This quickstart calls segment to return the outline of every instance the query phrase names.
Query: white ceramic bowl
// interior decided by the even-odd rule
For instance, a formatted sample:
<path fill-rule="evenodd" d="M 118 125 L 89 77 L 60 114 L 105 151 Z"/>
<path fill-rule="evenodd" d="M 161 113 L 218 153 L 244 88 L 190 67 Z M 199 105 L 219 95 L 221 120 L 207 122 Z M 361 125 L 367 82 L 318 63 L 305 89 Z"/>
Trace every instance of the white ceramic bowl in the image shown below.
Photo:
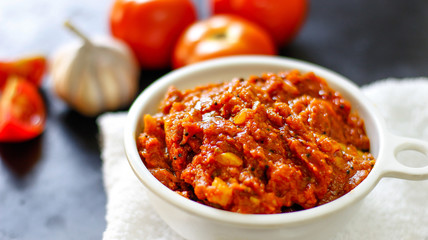
<path fill-rule="evenodd" d="M 396 158 L 397 153 L 404 150 L 416 150 L 428 156 L 428 143 L 422 141 L 394 136 L 387 132 L 384 124 L 376 109 L 364 96 L 356 85 L 344 77 L 320 66 L 296 60 L 280 57 L 242 56 L 217 59 L 196 64 L 173 71 L 157 80 L 142 92 L 131 107 L 128 116 L 124 133 L 125 149 L 130 165 L 137 176 L 147 189 L 151 202 L 163 220 L 173 229 L 183 237 L 190 240 L 229 239 L 300 239 L 326 239 L 335 233 L 337 229 L 342 229 L 351 217 L 356 214 L 365 196 L 374 188 L 382 177 L 394 177 L 415 180 L 428 179 L 428 166 L 417 168 L 408 167 L 399 163 Z M 228 81 L 235 77 L 247 77 L 252 74 L 259 75 L 265 72 L 276 72 L 297 69 L 303 72 L 313 71 L 317 75 L 323 77 L 333 89 L 337 90 L 348 100 L 365 121 L 367 133 L 371 141 L 371 152 L 377 160 L 375 165 L 368 177 L 351 192 L 334 201 L 318 207 L 297 212 L 278 214 L 267 214 L 263 215 L 234 213 L 217 209 L 194 202 L 177 194 L 166 187 L 150 174 L 140 158 L 136 146 L 136 138 L 143 128 L 142 117 L 145 113 L 155 113 L 159 103 L 170 85 L 174 85 L 182 90 L 192 88 L 199 85 L 216 82 Z"/>

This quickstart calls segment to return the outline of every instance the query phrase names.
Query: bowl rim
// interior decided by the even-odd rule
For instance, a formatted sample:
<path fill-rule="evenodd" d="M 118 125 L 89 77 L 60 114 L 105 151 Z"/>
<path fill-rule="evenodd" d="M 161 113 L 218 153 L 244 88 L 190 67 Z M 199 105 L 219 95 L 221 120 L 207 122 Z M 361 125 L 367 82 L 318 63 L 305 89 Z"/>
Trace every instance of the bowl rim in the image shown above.
<path fill-rule="evenodd" d="M 126 156 L 131 167 L 137 177 L 149 191 L 170 204 L 175 206 L 184 211 L 195 215 L 216 221 L 235 225 L 256 227 L 273 227 L 298 224 L 302 222 L 313 221 L 333 214 L 349 206 L 365 197 L 376 185 L 381 178 L 382 173 L 378 166 L 378 161 L 383 158 L 385 138 L 384 124 L 380 116 L 373 106 L 354 83 L 347 78 L 333 71 L 315 64 L 292 58 L 277 56 L 248 56 L 241 56 L 225 57 L 193 64 L 170 72 L 161 77 L 148 86 L 136 99 L 129 109 L 124 131 L 124 144 Z M 244 64 L 257 64 L 276 65 L 296 69 L 302 72 L 313 72 L 326 80 L 329 84 L 333 83 L 343 89 L 356 100 L 371 118 L 379 140 L 377 162 L 368 176 L 355 188 L 341 197 L 329 203 L 312 208 L 290 213 L 266 214 L 242 214 L 214 208 L 190 200 L 172 191 L 156 179 L 147 169 L 139 156 L 136 144 L 137 134 L 136 129 L 142 118 L 142 106 L 150 103 L 150 97 L 166 85 L 171 85 L 171 81 L 195 72 L 206 71 L 206 69 L 239 66 Z"/>

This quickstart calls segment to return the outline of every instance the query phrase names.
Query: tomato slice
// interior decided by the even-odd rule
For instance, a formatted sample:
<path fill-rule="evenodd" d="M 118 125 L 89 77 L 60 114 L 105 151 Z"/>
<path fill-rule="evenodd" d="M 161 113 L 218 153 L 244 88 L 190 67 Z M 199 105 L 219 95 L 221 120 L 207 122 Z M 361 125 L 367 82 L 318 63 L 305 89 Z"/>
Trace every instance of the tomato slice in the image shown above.
<path fill-rule="evenodd" d="M 36 85 L 20 77 L 13 76 L 8 78 L 0 97 L 0 142 L 19 142 L 31 139 L 41 134 L 44 130 L 46 119 L 46 112 L 44 103 Z"/>
<path fill-rule="evenodd" d="M 42 82 L 43 76 L 47 68 L 47 61 L 45 57 L 37 55 L 37 56 L 28 57 L 13 61 L 0 61 L 0 89 L 4 87 L 8 78 L 13 75 L 19 76 L 24 78 L 31 82 L 33 82 L 36 86 L 40 86 L 41 82 Z"/>

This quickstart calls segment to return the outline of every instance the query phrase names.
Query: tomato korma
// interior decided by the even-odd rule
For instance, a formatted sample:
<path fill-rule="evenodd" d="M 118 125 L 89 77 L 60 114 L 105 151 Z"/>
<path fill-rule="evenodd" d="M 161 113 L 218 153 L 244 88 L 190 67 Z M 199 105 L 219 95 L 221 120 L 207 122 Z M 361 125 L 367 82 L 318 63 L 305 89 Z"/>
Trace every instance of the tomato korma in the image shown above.
<path fill-rule="evenodd" d="M 291 72 L 269 73 L 244 79 L 234 79 L 229 82 L 207 85 L 184 91 L 171 87 L 160 105 L 160 112 L 154 115 L 144 115 L 144 131 L 138 136 L 138 149 L 144 163 L 153 175 L 167 187 L 183 196 L 206 205 L 226 210 L 243 213 L 278 213 L 310 208 L 335 200 L 350 191 L 366 178 L 375 163 L 374 157 L 369 153 L 370 143 L 365 131 L 364 122 L 339 93 L 331 89 L 324 80 L 313 73 L 302 74 L 296 70 Z"/>

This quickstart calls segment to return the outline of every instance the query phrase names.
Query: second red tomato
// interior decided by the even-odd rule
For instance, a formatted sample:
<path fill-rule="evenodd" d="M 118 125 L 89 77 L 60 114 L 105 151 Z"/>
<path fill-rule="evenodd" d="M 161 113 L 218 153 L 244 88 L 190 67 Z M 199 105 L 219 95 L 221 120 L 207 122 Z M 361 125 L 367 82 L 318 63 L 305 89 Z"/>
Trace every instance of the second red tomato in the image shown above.
<path fill-rule="evenodd" d="M 173 55 L 173 67 L 176 68 L 204 60 L 225 56 L 249 54 L 255 54 L 272 55 L 276 54 L 276 50 L 275 45 L 269 34 L 265 30 L 253 23 L 242 18 L 230 15 L 216 15 L 205 20 L 197 22 L 192 25 L 182 34 L 175 47 Z"/>
<path fill-rule="evenodd" d="M 224 13 L 237 15 L 254 22 L 266 29 L 272 36 L 277 46 L 281 47 L 286 45 L 293 39 L 300 29 L 306 17 L 308 8 L 308 0 L 212 0 L 213 12 L 216 14 L 220 14 Z"/>

